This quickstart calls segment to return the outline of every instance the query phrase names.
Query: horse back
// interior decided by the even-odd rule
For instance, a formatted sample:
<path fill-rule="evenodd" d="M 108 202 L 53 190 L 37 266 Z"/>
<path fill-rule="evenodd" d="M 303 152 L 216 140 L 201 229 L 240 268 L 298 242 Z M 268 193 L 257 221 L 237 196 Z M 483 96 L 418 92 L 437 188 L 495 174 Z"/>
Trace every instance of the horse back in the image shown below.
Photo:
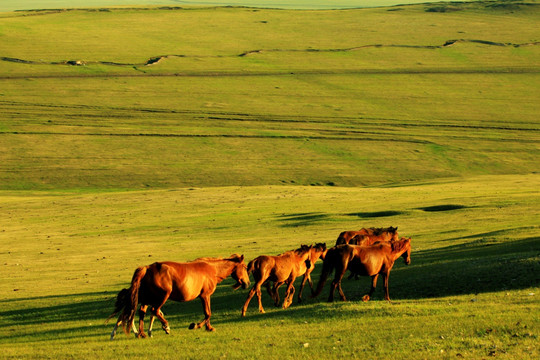
<path fill-rule="evenodd" d="M 352 249 L 350 262 L 348 267 L 351 271 L 360 275 L 368 276 L 372 276 L 381 272 L 390 264 L 388 264 L 391 252 L 391 247 L 383 243 L 376 244 L 367 246 L 349 245 Z"/>
<path fill-rule="evenodd" d="M 170 299 L 177 301 L 189 301 L 194 299 L 200 295 L 203 290 L 213 286 L 214 290 L 216 285 L 215 276 L 215 271 L 213 267 L 203 261 L 196 261 L 194 262 L 185 263 L 169 262 L 155 263 L 150 266 L 150 278 L 145 284 L 149 284 L 153 291 L 170 293 Z"/>

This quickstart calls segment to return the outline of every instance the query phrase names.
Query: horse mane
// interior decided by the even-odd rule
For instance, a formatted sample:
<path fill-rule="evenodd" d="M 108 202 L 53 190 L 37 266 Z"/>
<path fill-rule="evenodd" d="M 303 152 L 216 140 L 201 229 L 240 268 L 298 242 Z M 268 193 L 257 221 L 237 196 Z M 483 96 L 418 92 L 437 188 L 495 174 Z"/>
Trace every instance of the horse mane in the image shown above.
<path fill-rule="evenodd" d="M 298 254 L 300 254 L 299 255 L 309 251 L 312 247 L 312 246 L 305 245 L 301 245 L 301 247 L 293 251 Z"/>
<path fill-rule="evenodd" d="M 381 235 L 386 232 L 390 233 L 394 233 L 397 231 L 397 227 L 379 228 L 372 228 L 374 227 L 370 228 L 370 229 L 376 237 L 377 236 Z"/>

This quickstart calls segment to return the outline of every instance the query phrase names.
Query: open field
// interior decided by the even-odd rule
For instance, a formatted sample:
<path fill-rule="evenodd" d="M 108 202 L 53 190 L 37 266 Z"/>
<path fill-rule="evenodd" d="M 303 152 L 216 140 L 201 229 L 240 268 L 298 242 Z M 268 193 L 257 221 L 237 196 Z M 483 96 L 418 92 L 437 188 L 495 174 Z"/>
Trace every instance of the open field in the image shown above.
<path fill-rule="evenodd" d="M 534 359 L 539 358 L 540 314 L 540 120 L 540 7 L 537 2 L 503 2 L 445 3 L 367 9 L 302 11 L 240 8 L 122 8 L 0 13 L 0 331 L 0 351 L 5 359 L 137 358 L 281 358 Z M 328 284 L 320 297 L 286 310 L 274 308 L 264 292 L 265 314 L 259 314 L 253 299 L 245 320 L 239 314 L 248 291 L 232 291 L 230 278 L 221 284 L 212 298 L 214 333 L 187 330 L 188 324 L 203 317 L 200 302 L 166 304 L 164 310 L 173 332 L 168 336 L 156 328 L 154 338 L 141 341 L 120 334 L 115 342 L 107 340 L 113 324 L 104 325 L 118 291 L 127 286 L 135 267 L 163 260 L 184 261 L 206 256 L 277 254 L 305 243 L 325 242 L 331 247 L 341 230 L 397 225 L 401 236 L 413 236 L 412 264 L 407 267 L 399 259 L 390 277 L 391 304 L 382 300 L 382 284 L 369 304 L 359 301 L 369 288 L 369 279 L 343 280 L 349 302 L 326 303 Z M 321 263 L 317 264 L 313 280 L 318 281 Z"/>
<path fill-rule="evenodd" d="M 205 353 L 232 358 L 285 357 L 359 357 L 383 358 L 389 355 L 411 358 L 456 357 L 479 358 L 494 354 L 503 358 L 535 358 L 538 353 L 540 257 L 538 211 L 540 177 L 536 175 L 516 176 L 487 176 L 458 181 L 385 188 L 300 187 L 296 186 L 203 188 L 103 193 L 3 192 L 1 206 L 3 243 L 2 262 L 0 340 L 4 358 L 68 358 L 79 356 L 101 358 L 157 357 L 174 358 L 179 351 L 187 358 L 199 358 Z M 342 229 L 356 228 L 365 223 L 374 226 L 399 225 L 400 233 L 413 237 L 412 264 L 407 267 L 399 260 L 389 279 L 392 304 L 382 301 L 382 288 L 370 304 L 358 301 L 369 288 L 369 279 L 344 280 L 344 289 L 351 302 L 327 304 L 328 285 L 319 299 L 307 299 L 305 305 L 275 310 L 264 292 L 267 314 L 259 315 L 253 302 L 245 319 L 240 319 L 240 309 L 248 291 L 232 292 L 230 279 L 219 286 L 213 299 L 215 333 L 187 330 L 189 323 L 203 317 L 199 300 L 186 304 L 168 302 L 164 308 L 173 331 L 169 337 L 159 330 L 151 341 L 139 341 L 119 335 L 119 340 L 111 344 L 107 339 L 112 326 L 102 323 L 112 309 L 116 292 L 127 285 L 136 266 L 166 259 L 187 260 L 203 255 L 217 256 L 240 252 L 250 259 L 262 253 L 278 253 L 305 243 L 324 241 L 331 244 Z"/>
<path fill-rule="evenodd" d="M 191 1 L 173 0 L 3 0 L 0 6 L 0 12 L 21 10 L 38 9 L 84 8 L 100 7 L 144 5 L 186 6 L 242 6 L 262 8 L 312 9 L 333 9 L 387 6 L 408 3 L 406 4 L 422 3 L 422 0 L 407 0 L 405 1 L 393 0 L 293 0 L 284 2 L 280 0 L 238 0 L 234 1 L 224 0 L 195 0 Z"/>

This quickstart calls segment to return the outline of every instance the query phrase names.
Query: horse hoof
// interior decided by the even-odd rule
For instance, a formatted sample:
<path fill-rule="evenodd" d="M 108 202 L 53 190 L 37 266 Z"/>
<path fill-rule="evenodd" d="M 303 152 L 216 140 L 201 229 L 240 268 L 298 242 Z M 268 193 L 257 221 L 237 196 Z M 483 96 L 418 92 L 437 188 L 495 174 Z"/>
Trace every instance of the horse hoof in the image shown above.
<path fill-rule="evenodd" d="M 212 328 L 206 328 L 206 331 L 213 332 L 215 331 L 215 328 L 211 327 Z"/>
<path fill-rule="evenodd" d="M 364 302 L 368 302 L 370 300 L 370 296 L 368 295 L 366 295 L 362 297 L 362 301 Z"/>
<path fill-rule="evenodd" d="M 190 331 L 191 330 L 195 329 L 196 325 L 195 323 L 191 323 L 189 326 Z"/>

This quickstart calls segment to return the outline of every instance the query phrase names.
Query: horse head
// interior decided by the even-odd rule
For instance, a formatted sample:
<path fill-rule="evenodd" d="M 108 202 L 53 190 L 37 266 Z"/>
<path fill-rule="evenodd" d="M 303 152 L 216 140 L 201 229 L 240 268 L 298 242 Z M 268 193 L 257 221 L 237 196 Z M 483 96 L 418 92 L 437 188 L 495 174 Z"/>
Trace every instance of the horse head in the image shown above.
<path fill-rule="evenodd" d="M 410 256 L 411 252 L 411 248 L 410 241 L 411 243 L 411 239 L 410 237 L 408 238 L 401 238 L 401 242 L 402 240 L 405 244 L 407 250 L 402 254 L 402 256 L 406 265 L 409 265 L 411 261 Z"/>
<path fill-rule="evenodd" d="M 313 249 L 313 245 L 306 245 L 302 244 L 301 247 L 295 250 L 294 251 L 300 259 L 300 261 L 304 261 L 307 269 L 311 268 L 313 264 L 312 258 L 312 254 L 311 250 Z"/>
<path fill-rule="evenodd" d="M 233 289 L 235 290 L 241 287 L 245 289 L 250 286 L 250 282 L 249 275 L 247 271 L 247 267 L 244 261 L 244 255 L 240 255 L 234 254 L 230 258 L 235 264 L 231 277 L 237 282 L 233 285 Z"/>
<path fill-rule="evenodd" d="M 324 260 L 325 257 L 328 250 L 326 246 L 326 243 L 318 243 L 313 246 L 313 248 L 315 256 L 312 253 L 312 257 L 315 257 L 318 259 L 319 257 Z"/>

